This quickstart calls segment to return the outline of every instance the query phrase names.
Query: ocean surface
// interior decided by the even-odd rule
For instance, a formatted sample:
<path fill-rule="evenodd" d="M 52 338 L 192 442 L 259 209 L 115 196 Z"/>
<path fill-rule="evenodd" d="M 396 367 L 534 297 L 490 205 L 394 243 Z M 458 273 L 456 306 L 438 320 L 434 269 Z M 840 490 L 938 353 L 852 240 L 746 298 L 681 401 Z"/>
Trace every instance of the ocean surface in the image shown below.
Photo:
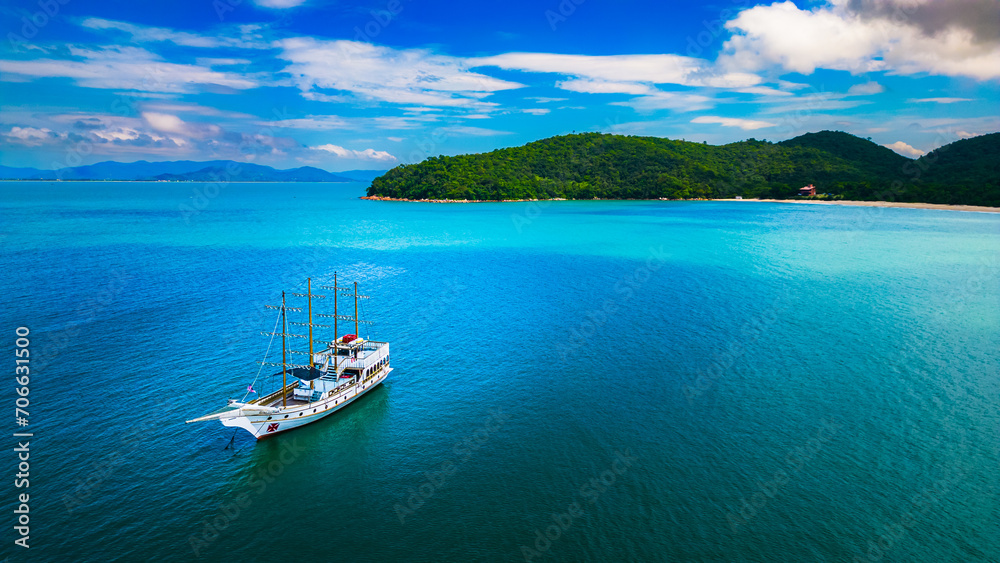
<path fill-rule="evenodd" d="M 30 488 L 14 488 L 17 438 L 6 438 L 2 556 L 14 561 L 656 561 L 711 562 L 1000 561 L 1000 214 L 741 202 L 604 202 L 429 204 L 362 201 L 363 184 L 249 184 L 0 182 L 0 345 L 12 380 L 17 326 L 30 328 L 31 375 L 28 427 L 16 426 L 14 381 L 4 385 L 8 432 L 30 431 Z M 276 316 L 262 305 L 278 303 L 281 291 L 331 284 L 334 272 L 368 296 L 361 313 L 376 323 L 361 334 L 391 342 L 393 372 L 385 384 L 323 421 L 261 442 L 216 423 L 184 424 L 245 394 L 265 357 Z M 16 495 L 30 491 L 30 550 L 15 546 Z M 256 381 L 258 391 L 275 383 L 269 367 Z"/>

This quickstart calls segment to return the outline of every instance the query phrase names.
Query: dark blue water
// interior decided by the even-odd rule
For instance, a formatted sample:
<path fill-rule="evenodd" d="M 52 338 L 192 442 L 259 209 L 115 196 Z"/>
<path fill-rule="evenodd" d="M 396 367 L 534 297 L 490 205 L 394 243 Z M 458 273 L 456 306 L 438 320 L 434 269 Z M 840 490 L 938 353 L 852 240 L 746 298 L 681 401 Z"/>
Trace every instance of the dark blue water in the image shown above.
<path fill-rule="evenodd" d="M 2 348 L 12 366 L 18 325 L 31 330 L 30 550 L 16 547 L 10 509 L 3 549 L 13 560 L 492 561 L 1000 561 L 1000 217 L 994 214 L 739 202 L 576 202 L 445 205 L 359 201 L 364 186 L 337 184 L 233 184 L 202 200 L 203 184 L 85 183 L 0 183 L 0 269 Z M 262 305 L 278 301 L 281 291 L 330 282 L 336 270 L 342 282 L 360 281 L 372 337 L 391 341 L 393 375 L 352 407 L 305 428 L 259 443 L 243 435 L 215 423 L 183 424 L 241 395 L 256 373 L 275 319 Z M 15 438 L 8 438 L 6 505 L 14 508 Z M 12 433 L 15 396 L 11 381 L 6 392 Z"/>

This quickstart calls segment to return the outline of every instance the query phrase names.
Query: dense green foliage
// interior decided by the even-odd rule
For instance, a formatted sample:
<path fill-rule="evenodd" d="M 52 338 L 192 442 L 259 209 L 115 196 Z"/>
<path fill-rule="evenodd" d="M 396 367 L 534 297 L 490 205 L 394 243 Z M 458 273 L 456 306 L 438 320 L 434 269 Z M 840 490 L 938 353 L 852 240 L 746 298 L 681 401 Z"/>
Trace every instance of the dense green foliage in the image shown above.
<path fill-rule="evenodd" d="M 1000 133 L 994 133 L 951 143 L 927 154 L 915 162 L 908 163 L 903 172 L 907 177 L 915 179 L 907 196 L 912 197 L 907 201 L 922 201 L 934 203 L 943 203 L 1000 206 Z"/>
<path fill-rule="evenodd" d="M 753 139 L 720 146 L 657 138 L 588 133 L 552 137 L 522 146 L 496 150 L 489 153 L 430 158 L 418 164 L 398 166 L 372 182 L 367 195 L 412 199 L 504 200 L 509 199 L 618 199 L 751 197 L 772 198 L 794 197 L 801 186 L 814 183 L 820 193 L 832 193 L 848 199 L 915 201 L 1000 206 L 1000 174 L 997 167 L 1000 133 L 952 143 L 915 161 L 874 143 L 842 132 L 823 132 L 804 135 L 778 144 Z"/>

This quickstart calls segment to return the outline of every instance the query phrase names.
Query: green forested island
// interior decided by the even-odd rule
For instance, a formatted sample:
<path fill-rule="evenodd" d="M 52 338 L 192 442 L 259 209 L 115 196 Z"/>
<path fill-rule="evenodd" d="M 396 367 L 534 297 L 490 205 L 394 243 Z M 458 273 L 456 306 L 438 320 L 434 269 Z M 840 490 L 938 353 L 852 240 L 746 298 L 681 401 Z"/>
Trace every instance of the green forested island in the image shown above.
<path fill-rule="evenodd" d="M 397 166 L 372 182 L 367 195 L 404 199 L 497 200 L 526 199 L 674 199 L 742 197 L 784 199 L 796 196 L 802 185 L 815 184 L 818 193 L 849 200 L 890 201 L 1000 206 L 1000 132 L 954 142 L 913 161 L 871 141 L 842 132 L 821 131 L 777 143 L 752 139 L 720 146 L 661 138 L 589 133 L 559 136 L 489 153 L 433 157 L 417 164 Z"/>

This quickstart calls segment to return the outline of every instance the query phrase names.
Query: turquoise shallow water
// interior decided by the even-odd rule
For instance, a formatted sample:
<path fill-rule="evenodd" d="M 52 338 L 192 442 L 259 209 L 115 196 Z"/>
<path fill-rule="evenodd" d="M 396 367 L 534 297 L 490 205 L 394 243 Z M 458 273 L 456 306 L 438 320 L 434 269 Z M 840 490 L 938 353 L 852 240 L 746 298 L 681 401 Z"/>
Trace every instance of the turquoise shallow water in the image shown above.
<path fill-rule="evenodd" d="M 201 184 L 81 183 L 1 183 L 0 188 L 0 280 L 4 353 L 13 358 L 15 326 L 31 328 L 31 549 L 14 548 L 10 522 L 2 550 L 14 560 L 497 561 L 1000 561 L 1000 217 L 992 214 L 741 202 L 576 202 L 442 205 L 360 201 L 361 184 L 232 184 L 203 201 Z M 388 382 L 343 412 L 260 444 L 232 431 L 218 424 L 183 424 L 242 394 L 263 354 L 274 317 L 259 305 L 276 301 L 282 289 L 301 289 L 305 276 L 328 285 L 335 270 L 373 297 L 364 311 L 377 321 L 370 335 L 391 341 L 394 371 Z M 13 502 L 14 453 L 10 454 L 4 495 Z"/>

